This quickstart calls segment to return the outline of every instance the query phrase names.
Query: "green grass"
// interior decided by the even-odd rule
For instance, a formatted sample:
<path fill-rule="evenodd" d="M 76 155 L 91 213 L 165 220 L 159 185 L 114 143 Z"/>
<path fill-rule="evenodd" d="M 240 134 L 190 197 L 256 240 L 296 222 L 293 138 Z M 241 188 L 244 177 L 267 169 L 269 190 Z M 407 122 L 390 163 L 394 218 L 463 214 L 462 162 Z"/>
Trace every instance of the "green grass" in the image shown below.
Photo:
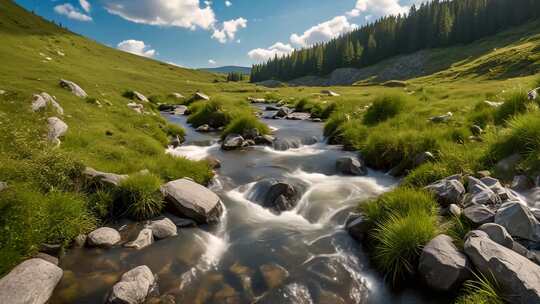
<path fill-rule="evenodd" d="M 499 107 L 495 113 L 495 119 L 496 123 L 501 124 L 506 123 L 506 121 L 510 119 L 519 114 L 525 113 L 529 109 L 534 106 L 538 106 L 538 104 L 529 100 L 527 96 L 527 91 L 523 90 L 517 90 L 508 94 L 508 96 L 504 99 L 504 103 Z"/>
<path fill-rule="evenodd" d="M 160 188 L 162 181 L 159 177 L 152 174 L 147 174 L 142 173 L 138 174 L 132 175 L 120 183 L 116 194 L 121 202 L 122 210 L 130 217 L 136 220 L 147 220 L 160 214 L 164 206 L 164 203 Z"/>
<path fill-rule="evenodd" d="M 222 138 L 224 138 L 230 134 L 243 134 L 243 130 L 244 131 L 252 129 L 257 129 L 260 134 L 268 134 L 270 131 L 267 125 L 263 123 L 256 117 L 250 114 L 245 114 L 237 117 L 232 120 L 227 126 L 224 130 L 222 134 Z"/>
<path fill-rule="evenodd" d="M 475 274 L 475 280 L 470 280 L 464 283 L 464 287 L 461 296 L 456 299 L 455 304 L 501 304 L 506 303 L 504 299 L 501 295 L 501 293 L 497 283 L 493 277 L 488 277 L 481 274 Z"/>
<path fill-rule="evenodd" d="M 407 101 L 407 97 L 401 94 L 400 95 L 394 94 L 396 95 L 382 95 L 376 98 L 373 103 L 368 109 L 364 116 L 363 120 L 364 124 L 369 125 L 374 125 L 378 123 L 382 122 L 397 115 L 406 108 Z"/>

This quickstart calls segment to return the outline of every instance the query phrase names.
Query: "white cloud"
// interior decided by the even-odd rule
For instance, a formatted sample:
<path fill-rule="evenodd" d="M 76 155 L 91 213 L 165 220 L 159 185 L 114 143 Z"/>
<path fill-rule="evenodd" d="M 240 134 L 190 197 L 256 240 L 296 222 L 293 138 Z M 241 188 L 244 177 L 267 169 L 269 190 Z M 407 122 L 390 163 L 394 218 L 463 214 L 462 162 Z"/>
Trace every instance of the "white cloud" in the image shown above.
<path fill-rule="evenodd" d="M 80 5 L 86 13 L 89 13 L 91 9 L 91 4 L 86 0 L 79 0 L 79 3 Z"/>
<path fill-rule="evenodd" d="M 226 2 L 225 0 L 225 6 L 227 7 L 231 7 L 232 6 L 232 2 L 227 0 Z"/>
<path fill-rule="evenodd" d="M 129 21 L 137 23 L 162 26 L 171 26 L 187 28 L 194 30 L 197 28 L 211 29 L 216 21 L 215 13 L 210 6 L 211 3 L 205 2 L 206 7 L 201 7 L 199 0 L 104 0 L 105 4 L 105 8 L 109 13 L 117 15 Z"/>
<path fill-rule="evenodd" d="M 261 48 L 254 49 L 248 52 L 248 56 L 253 60 L 257 62 L 263 62 L 275 57 L 275 56 L 280 57 L 290 54 L 295 49 L 289 44 L 285 44 L 281 42 L 277 42 L 277 43 L 265 49 Z"/>
<path fill-rule="evenodd" d="M 400 5 L 399 0 L 357 0 L 356 4 L 354 9 L 348 12 L 347 15 L 351 17 L 358 17 L 362 13 L 368 12 L 372 15 L 380 16 L 389 15 L 405 14 L 409 11 L 409 7 Z M 417 0 L 414 2 L 422 2 Z"/>
<path fill-rule="evenodd" d="M 131 53 L 137 55 L 147 57 L 153 57 L 156 53 L 155 49 L 151 49 L 149 45 L 147 45 L 142 41 L 130 39 L 131 40 L 126 40 L 119 43 L 118 42 L 117 48 L 123 51 Z"/>
<path fill-rule="evenodd" d="M 215 29 L 212 37 L 222 43 L 227 43 L 225 42 L 234 40 L 236 33 L 239 29 L 247 27 L 247 20 L 241 17 L 240 18 L 227 21 L 223 22 L 223 27 L 221 30 Z"/>
<path fill-rule="evenodd" d="M 319 24 L 312 27 L 306 31 L 301 35 L 295 33 L 290 36 L 290 41 L 294 44 L 298 46 L 303 47 L 309 46 L 321 42 L 325 42 L 335 37 L 350 31 L 356 28 L 358 26 L 355 24 L 350 24 L 346 16 L 337 16 L 332 19 L 328 21 Z"/>
<path fill-rule="evenodd" d="M 68 3 L 63 4 L 55 6 L 54 11 L 58 14 L 63 15 L 69 18 L 70 19 L 87 22 L 92 21 L 91 17 L 81 12 L 72 5 Z"/>
<path fill-rule="evenodd" d="M 217 63 L 215 60 L 211 59 L 210 60 L 209 58 L 208 63 L 212 65 L 216 65 Z"/>

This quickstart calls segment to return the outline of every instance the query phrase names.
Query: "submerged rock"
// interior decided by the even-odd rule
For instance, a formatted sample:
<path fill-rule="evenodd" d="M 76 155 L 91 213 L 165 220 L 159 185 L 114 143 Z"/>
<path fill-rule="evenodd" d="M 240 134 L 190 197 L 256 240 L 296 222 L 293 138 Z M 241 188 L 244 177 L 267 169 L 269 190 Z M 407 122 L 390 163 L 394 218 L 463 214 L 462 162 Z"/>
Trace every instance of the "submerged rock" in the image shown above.
<path fill-rule="evenodd" d="M 144 302 L 155 283 L 155 278 L 150 269 L 146 266 L 139 266 L 123 274 L 119 282 L 114 285 L 108 300 L 108 303 L 119 304 L 140 304 Z"/>
<path fill-rule="evenodd" d="M 476 230 L 470 232 L 466 237 L 464 247 L 465 252 L 469 257 L 474 265 L 481 273 L 487 277 L 493 276 L 507 298 L 512 303 L 540 303 L 540 267 L 519 254 L 491 240 L 487 234 L 482 231 Z"/>
<path fill-rule="evenodd" d="M 184 216 L 192 219 L 201 224 L 213 223 L 218 222 L 223 211 L 223 209 L 220 198 L 213 192 L 205 187 L 198 184 L 188 179 L 180 179 L 178 180 L 172 181 L 162 186 L 161 190 L 172 211 L 178 213 L 179 216 Z"/>
<path fill-rule="evenodd" d="M 307 287 L 296 283 L 293 283 L 281 288 L 277 288 L 272 290 L 267 293 L 262 297 L 255 302 L 257 304 L 314 304 L 310 293 Z"/>
<path fill-rule="evenodd" d="M 338 172 L 343 174 L 350 175 L 360 176 L 364 176 L 368 174 L 368 170 L 363 160 L 357 157 L 348 156 L 339 158 L 336 162 L 336 168 Z"/>
<path fill-rule="evenodd" d="M 266 284 L 269 289 L 273 289 L 282 285 L 283 285 L 284 281 L 289 277 L 289 273 L 286 269 L 281 266 L 277 264 L 267 264 L 259 266 L 259 268 L 263 278 Z"/>
<path fill-rule="evenodd" d="M 518 202 L 507 202 L 500 207 L 497 212 L 495 218 L 495 222 L 505 228 L 511 236 L 520 238 L 536 242 L 540 242 L 540 223 L 534 216 L 530 210 L 525 206 Z"/>
<path fill-rule="evenodd" d="M 142 249 L 150 245 L 154 242 L 153 235 L 153 230 L 146 228 L 140 231 L 137 237 L 134 241 L 127 243 L 124 245 L 125 247 L 137 249 L 137 250 Z"/>
<path fill-rule="evenodd" d="M 87 94 L 80 86 L 73 82 L 68 80 L 61 79 L 60 82 L 60 86 L 71 91 L 75 96 L 82 98 L 85 98 L 89 96 Z"/>
<path fill-rule="evenodd" d="M 363 240 L 365 236 L 372 227 L 372 225 L 364 215 L 360 214 L 350 214 L 346 221 L 345 226 L 348 233 L 355 239 L 359 241 Z"/>
<path fill-rule="evenodd" d="M 118 231 L 112 228 L 107 227 L 103 227 L 95 230 L 89 233 L 87 237 L 87 244 L 92 247 L 111 247 L 121 241 L 121 237 Z"/>
<path fill-rule="evenodd" d="M 18 265 L 0 280 L 0 303 L 11 304 L 44 304 L 48 302 L 56 286 L 62 277 L 63 271 L 57 266 L 40 258 L 34 258 L 25 261 Z"/>
<path fill-rule="evenodd" d="M 68 129 L 68 128 L 67 124 L 60 119 L 56 117 L 51 117 L 47 119 L 48 123 L 48 134 L 47 136 L 49 141 L 56 144 L 60 144 L 60 142 L 59 138 L 63 136 L 67 133 Z"/>
<path fill-rule="evenodd" d="M 154 237 L 157 239 L 164 239 L 170 237 L 176 236 L 177 234 L 177 226 L 168 218 L 164 218 L 160 220 L 152 221 L 150 225 L 149 226 L 152 232 Z"/>
<path fill-rule="evenodd" d="M 272 146 L 275 139 L 273 136 L 269 135 L 261 135 L 254 138 L 255 145 L 259 145 Z"/>
<path fill-rule="evenodd" d="M 470 264 L 467 257 L 454 246 L 452 238 L 446 235 L 442 234 L 433 239 L 423 248 L 419 263 L 419 271 L 427 285 L 434 289 L 442 291 L 449 291 L 459 288 L 462 284 L 470 275 Z"/>

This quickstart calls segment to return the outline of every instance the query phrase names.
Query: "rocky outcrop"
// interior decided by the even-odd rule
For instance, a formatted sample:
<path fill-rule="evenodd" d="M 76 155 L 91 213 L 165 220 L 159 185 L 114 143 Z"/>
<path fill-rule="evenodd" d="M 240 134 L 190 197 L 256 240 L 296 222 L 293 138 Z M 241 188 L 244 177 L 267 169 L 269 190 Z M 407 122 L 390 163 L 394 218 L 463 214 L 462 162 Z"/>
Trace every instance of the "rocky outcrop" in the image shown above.
<path fill-rule="evenodd" d="M 427 186 L 425 189 L 435 194 L 435 196 L 440 205 L 444 206 L 448 206 L 452 204 L 461 204 L 464 194 L 466 193 L 465 188 L 462 183 L 458 180 L 454 179 L 443 179 Z"/>
<path fill-rule="evenodd" d="M 499 208 L 495 216 L 495 222 L 505 228 L 511 236 L 540 243 L 540 223 L 534 216 L 530 210 L 525 206 L 518 202 L 507 202 Z"/>
<path fill-rule="evenodd" d="M 153 236 L 157 239 L 163 239 L 175 236 L 177 235 L 177 226 L 168 218 L 162 218 L 164 219 L 154 221 L 153 220 L 149 226 L 153 234 Z"/>
<path fill-rule="evenodd" d="M 464 247 L 464 251 L 478 270 L 487 277 L 493 277 L 504 293 L 510 303 L 540 303 L 540 267 L 519 254 L 491 240 L 487 234 L 482 231 L 476 230 L 469 233 L 466 237 Z"/>
<path fill-rule="evenodd" d="M 123 274 L 119 282 L 114 285 L 108 300 L 108 303 L 115 304 L 140 304 L 144 302 L 153 287 L 155 283 L 155 278 L 151 270 L 146 266 L 139 266 Z"/>
<path fill-rule="evenodd" d="M 83 171 L 83 175 L 92 183 L 97 183 L 101 185 L 106 185 L 117 186 L 124 180 L 129 176 L 127 175 L 121 175 L 117 174 L 98 171 L 90 167 L 85 167 L 87 168 Z"/>
<path fill-rule="evenodd" d="M 87 94 L 80 86 L 73 82 L 68 80 L 61 79 L 60 82 L 60 86 L 71 91 L 74 95 L 81 98 L 85 98 L 89 96 Z"/>
<path fill-rule="evenodd" d="M 452 238 L 446 235 L 439 235 L 432 240 L 423 248 L 419 263 L 419 272 L 427 285 L 434 289 L 441 291 L 449 291 L 460 287 L 463 282 L 470 276 L 470 264 L 467 257 L 454 246 Z"/>
<path fill-rule="evenodd" d="M 228 151 L 239 149 L 243 147 L 244 147 L 244 139 L 241 135 L 237 134 L 230 134 L 226 136 L 226 137 L 223 141 L 221 146 L 223 150 Z"/>
<path fill-rule="evenodd" d="M 40 258 L 34 258 L 25 261 L 18 265 L 0 280 L 0 303 L 13 304 L 43 304 L 47 303 L 53 292 L 63 275 L 63 271 L 57 266 Z"/>
<path fill-rule="evenodd" d="M 161 190 L 171 210 L 180 216 L 184 216 L 192 219 L 200 224 L 213 223 L 218 222 L 223 211 L 221 200 L 214 192 L 188 179 L 180 179 L 178 180 L 172 181 L 162 186 Z"/>
<path fill-rule="evenodd" d="M 47 134 L 48 141 L 52 143 L 57 145 L 60 144 L 60 137 L 64 136 L 67 133 L 68 129 L 68 125 L 60 119 L 56 117 L 51 117 L 47 119 L 48 125 L 48 136 Z"/>
<path fill-rule="evenodd" d="M 112 228 L 107 227 L 103 227 L 95 230 L 89 233 L 87 237 L 87 245 L 93 247 L 111 247 L 121 241 L 121 237 L 118 231 Z"/>
<path fill-rule="evenodd" d="M 347 175 L 360 176 L 364 176 L 368 174 L 367 168 L 363 160 L 357 157 L 348 156 L 346 157 L 342 157 L 336 160 L 336 168 L 339 173 Z"/>
<path fill-rule="evenodd" d="M 124 245 L 125 247 L 132 248 L 139 250 L 151 245 L 154 241 L 153 236 L 153 230 L 148 228 L 143 228 L 139 233 L 137 237 L 134 241 L 129 242 Z"/>
<path fill-rule="evenodd" d="M 33 95 L 33 99 L 31 108 L 35 112 L 45 109 L 46 107 L 50 105 L 59 115 L 63 115 L 64 114 L 64 110 L 63 109 L 56 100 L 56 99 L 47 93 L 43 92 L 43 93 Z"/>

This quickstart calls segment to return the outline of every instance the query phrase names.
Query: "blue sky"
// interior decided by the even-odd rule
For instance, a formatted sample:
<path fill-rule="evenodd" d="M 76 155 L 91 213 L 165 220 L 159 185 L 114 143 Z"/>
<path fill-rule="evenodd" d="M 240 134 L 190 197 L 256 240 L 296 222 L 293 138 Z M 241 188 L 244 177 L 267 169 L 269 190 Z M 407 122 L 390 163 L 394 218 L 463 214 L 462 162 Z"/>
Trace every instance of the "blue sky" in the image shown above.
<path fill-rule="evenodd" d="M 19 4 L 50 20 L 60 22 L 71 30 L 110 46 L 141 55 L 187 67 L 207 67 L 229 65 L 238 65 L 249 66 L 275 55 L 283 55 L 295 48 L 305 47 L 317 42 L 324 41 L 383 15 L 405 12 L 412 3 L 421 0 L 215 0 L 211 1 L 197 0 L 15 0 Z"/>

